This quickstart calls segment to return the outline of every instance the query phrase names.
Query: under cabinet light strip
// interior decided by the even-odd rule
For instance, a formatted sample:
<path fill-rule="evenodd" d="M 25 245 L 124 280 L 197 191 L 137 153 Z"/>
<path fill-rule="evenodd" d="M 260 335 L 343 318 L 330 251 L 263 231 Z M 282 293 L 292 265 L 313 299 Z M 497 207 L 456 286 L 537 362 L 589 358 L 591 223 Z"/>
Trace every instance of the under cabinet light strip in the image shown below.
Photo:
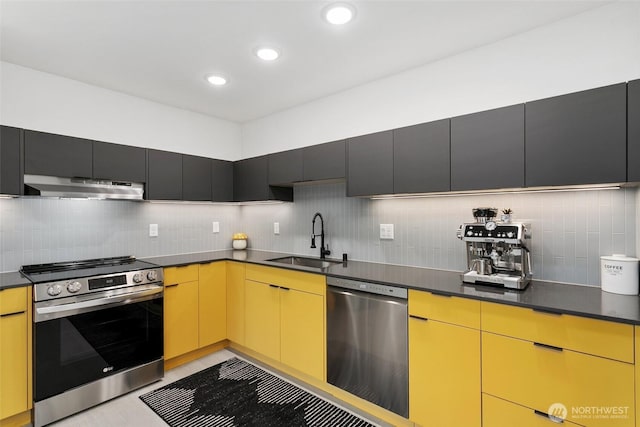
<path fill-rule="evenodd" d="M 622 185 L 606 185 L 604 186 L 582 186 L 560 187 L 553 187 L 549 188 L 543 187 L 527 189 L 513 189 L 487 190 L 439 193 L 423 193 L 375 196 L 369 198 L 372 200 L 383 200 L 406 199 L 445 197 L 475 196 L 480 195 L 495 195 L 516 194 L 549 193 L 564 192 L 587 191 L 618 190 L 622 188 Z"/>

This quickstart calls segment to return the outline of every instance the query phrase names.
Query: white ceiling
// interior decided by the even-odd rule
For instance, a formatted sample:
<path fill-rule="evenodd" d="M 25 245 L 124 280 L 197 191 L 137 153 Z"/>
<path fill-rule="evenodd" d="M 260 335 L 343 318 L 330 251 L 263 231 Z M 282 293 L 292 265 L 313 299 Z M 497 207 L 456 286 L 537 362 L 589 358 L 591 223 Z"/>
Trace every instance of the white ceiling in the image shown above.
<path fill-rule="evenodd" d="M 58 1 L 0 0 L 0 58 L 4 61 L 51 73 L 158 102 L 238 122 L 245 122 L 264 116 L 489 43 L 583 12 L 609 2 L 587 1 L 350 1 L 357 9 L 356 19 L 344 27 L 333 27 L 321 19 L 321 11 L 330 1 L 158 1 Z M 262 43 L 274 46 L 282 51 L 281 59 L 272 63 L 261 62 L 253 54 L 253 50 Z M 222 73 L 230 81 L 225 87 L 212 87 L 203 79 L 207 73 Z"/>

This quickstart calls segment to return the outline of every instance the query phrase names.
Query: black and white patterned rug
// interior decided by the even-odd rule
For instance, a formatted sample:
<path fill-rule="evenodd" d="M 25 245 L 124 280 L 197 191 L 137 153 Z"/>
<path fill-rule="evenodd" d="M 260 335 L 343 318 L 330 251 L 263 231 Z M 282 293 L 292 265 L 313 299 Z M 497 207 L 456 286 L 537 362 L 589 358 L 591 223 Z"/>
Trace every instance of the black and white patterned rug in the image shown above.
<path fill-rule="evenodd" d="M 292 426 L 367 427 L 375 425 L 335 405 L 249 363 L 237 358 L 233 358 L 141 396 L 142 400 L 168 424 L 173 427 Z"/>

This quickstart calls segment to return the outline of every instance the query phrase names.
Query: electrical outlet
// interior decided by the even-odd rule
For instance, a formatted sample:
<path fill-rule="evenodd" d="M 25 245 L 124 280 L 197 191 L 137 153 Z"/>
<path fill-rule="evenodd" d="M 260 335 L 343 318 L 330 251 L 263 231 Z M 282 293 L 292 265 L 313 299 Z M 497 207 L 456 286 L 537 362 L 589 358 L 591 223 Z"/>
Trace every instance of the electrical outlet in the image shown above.
<path fill-rule="evenodd" d="M 273 227 L 273 231 L 275 235 L 279 235 L 280 233 L 280 227 L 279 222 L 274 222 Z"/>
<path fill-rule="evenodd" d="M 219 233 L 220 231 L 220 223 L 216 221 L 215 221 L 213 222 L 212 223 L 212 233 Z"/>
<path fill-rule="evenodd" d="M 393 240 L 394 238 L 394 224 L 380 224 L 380 239 L 387 240 Z"/>
<path fill-rule="evenodd" d="M 158 237 L 159 233 L 158 228 L 158 224 L 150 224 L 149 227 L 149 236 L 152 237 Z"/>

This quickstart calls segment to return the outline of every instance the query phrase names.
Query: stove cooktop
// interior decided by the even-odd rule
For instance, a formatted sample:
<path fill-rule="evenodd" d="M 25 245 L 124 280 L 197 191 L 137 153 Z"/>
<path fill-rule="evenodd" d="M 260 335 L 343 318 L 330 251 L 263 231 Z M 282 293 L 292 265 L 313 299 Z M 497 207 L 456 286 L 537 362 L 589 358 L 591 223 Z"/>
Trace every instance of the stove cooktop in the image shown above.
<path fill-rule="evenodd" d="M 22 267 L 20 271 L 23 276 L 30 280 L 33 284 L 53 282 L 96 276 L 121 273 L 132 271 L 142 270 L 159 267 L 157 265 L 147 262 L 138 260 L 132 256 L 104 258 L 75 261 L 28 265 Z"/>

